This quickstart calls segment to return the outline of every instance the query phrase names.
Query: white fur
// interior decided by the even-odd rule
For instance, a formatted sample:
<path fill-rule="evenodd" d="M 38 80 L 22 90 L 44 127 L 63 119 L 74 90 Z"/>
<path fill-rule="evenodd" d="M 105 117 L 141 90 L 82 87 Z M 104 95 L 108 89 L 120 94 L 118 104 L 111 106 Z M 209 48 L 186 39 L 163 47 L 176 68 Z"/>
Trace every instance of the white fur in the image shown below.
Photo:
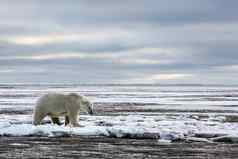
<path fill-rule="evenodd" d="M 33 124 L 35 125 L 39 125 L 43 119 L 43 118 L 47 116 L 54 117 L 58 117 L 63 115 L 69 117 L 69 121 L 71 125 L 75 126 L 79 126 L 78 121 L 79 114 L 81 109 L 82 110 L 87 111 L 89 108 L 91 104 L 90 103 L 85 97 L 72 93 L 68 95 L 54 93 L 50 93 L 43 96 L 38 100 L 36 106 L 34 110 L 33 119 Z"/>

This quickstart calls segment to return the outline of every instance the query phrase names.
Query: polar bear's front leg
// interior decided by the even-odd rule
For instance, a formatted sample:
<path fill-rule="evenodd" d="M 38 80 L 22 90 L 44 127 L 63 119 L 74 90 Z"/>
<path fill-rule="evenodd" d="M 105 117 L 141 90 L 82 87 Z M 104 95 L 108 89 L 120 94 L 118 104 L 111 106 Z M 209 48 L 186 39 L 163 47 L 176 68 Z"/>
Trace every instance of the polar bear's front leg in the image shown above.
<path fill-rule="evenodd" d="M 71 125 L 75 127 L 79 127 L 80 126 L 78 122 L 79 111 L 69 111 L 69 121 Z"/>
<path fill-rule="evenodd" d="M 41 123 L 41 122 L 46 115 L 45 113 L 38 111 L 34 111 L 33 118 L 33 124 L 36 125 L 40 125 Z"/>

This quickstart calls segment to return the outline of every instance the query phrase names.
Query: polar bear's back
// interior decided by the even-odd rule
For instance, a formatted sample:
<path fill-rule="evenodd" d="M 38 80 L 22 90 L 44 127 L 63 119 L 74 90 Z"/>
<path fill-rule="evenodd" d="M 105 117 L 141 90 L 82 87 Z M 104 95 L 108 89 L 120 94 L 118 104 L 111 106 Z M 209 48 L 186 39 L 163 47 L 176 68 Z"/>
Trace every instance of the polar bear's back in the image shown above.
<path fill-rule="evenodd" d="M 38 99 L 35 109 L 36 109 L 49 113 L 52 111 L 56 111 L 61 112 L 66 110 L 65 105 L 67 101 L 66 96 L 62 94 L 52 93 L 48 93 L 50 94 L 47 94 Z"/>

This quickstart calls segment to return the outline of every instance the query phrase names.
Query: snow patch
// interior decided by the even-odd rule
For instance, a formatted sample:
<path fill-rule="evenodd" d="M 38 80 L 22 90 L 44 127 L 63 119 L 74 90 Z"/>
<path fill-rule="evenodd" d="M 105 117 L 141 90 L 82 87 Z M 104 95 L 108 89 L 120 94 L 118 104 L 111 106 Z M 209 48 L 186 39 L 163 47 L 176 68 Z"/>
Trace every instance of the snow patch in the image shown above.
<path fill-rule="evenodd" d="M 175 119 L 167 119 L 160 116 L 152 116 L 132 115 L 127 116 L 82 116 L 80 123 L 83 127 L 77 127 L 61 126 L 50 124 L 35 126 L 29 123 L 31 121 L 26 121 L 26 118 L 23 118 L 23 121 L 20 125 L 19 121 L 14 123 L 7 121 L 0 121 L 0 136 L 42 136 L 55 137 L 76 135 L 77 136 L 101 136 L 121 138 L 151 139 L 158 139 L 161 141 L 170 141 L 184 140 L 189 139 L 189 141 L 205 141 L 205 139 L 212 139 L 216 137 L 227 136 L 238 137 L 238 123 L 226 123 L 215 121 L 202 121 L 190 118 L 182 117 Z"/>

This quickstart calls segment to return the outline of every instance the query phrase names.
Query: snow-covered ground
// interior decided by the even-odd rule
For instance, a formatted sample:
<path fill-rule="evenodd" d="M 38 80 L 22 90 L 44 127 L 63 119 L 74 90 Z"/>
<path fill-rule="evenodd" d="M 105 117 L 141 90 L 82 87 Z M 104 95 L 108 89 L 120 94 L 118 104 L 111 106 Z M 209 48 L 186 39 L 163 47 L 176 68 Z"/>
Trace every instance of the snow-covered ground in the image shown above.
<path fill-rule="evenodd" d="M 5 136 L 45 136 L 54 137 L 76 135 L 83 136 L 81 135 L 94 136 L 102 136 L 124 138 L 146 138 L 157 139 L 165 141 L 185 140 L 192 137 L 205 138 L 207 139 L 222 136 L 227 136 L 238 137 L 238 123 L 221 122 L 223 119 L 218 120 L 214 120 L 214 116 L 202 121 L 198 119 L 193 119 L 189 117 L 183 116 L 179 116 L 175 119 L 176 118 L 166 118 L 163 116 L 147 116 L 139 115 L 117 116 L 92 116 L 82 115 L 80 120 L 81 127 L 60 126 L 51 124 L 40 125 L 38 126 L 33 126 L 31 123 L 31 116 L 27 115 L 17 115 L 16 119 L 11 116 L 6 116 L 0 119 L 0 135 Z"/>
<path fill-rule="evenodd" d="M 47 86 L 17 86 L 7 87 L 3 85 L 0 89 L 0 135 L 4 136 L 58 136 L 81 135 L 101 136 L 125 138 L 151 138 L 163 141 L 186 140 L 188 139 L 196 141 L 197 140 L 210 141 L 219 137 L 228 137 L 238 138 L 238 124 L 236 116 L 238 116 L 238 87 L 198 86 L 119 86 Z M 125 104 L 120 107 L 130 108 L 131 104 L 136 103 L 142 105 L 135 105 L 130 109 L 139 108 L 140 112 L 131 110 L 130 115 L 125 115 L 125 112 L 118 113 L 117 115 L 107 115 L 93 116 L 81 115 L 80 120 L 81 127 L 76 128 L 47 124 L 36 126 L 32 125 L 32 119 L 31 114 L 24 113 L 7 113 L 3 111 L 9 110 L 13 111 L 32 110 L 37 99 L 42 95 L 49 92 L 62 92 L 60 93 L 76 92 L 87 96 L 91 101 L 105 105 L 108 103 L 116 103 L 115 108 L 122 103 Z M 226 120 L 228 115 L 234 117 L 234 121 L 230 122 Z M 148 111 L 143 113 L 143 109 Z"/>

